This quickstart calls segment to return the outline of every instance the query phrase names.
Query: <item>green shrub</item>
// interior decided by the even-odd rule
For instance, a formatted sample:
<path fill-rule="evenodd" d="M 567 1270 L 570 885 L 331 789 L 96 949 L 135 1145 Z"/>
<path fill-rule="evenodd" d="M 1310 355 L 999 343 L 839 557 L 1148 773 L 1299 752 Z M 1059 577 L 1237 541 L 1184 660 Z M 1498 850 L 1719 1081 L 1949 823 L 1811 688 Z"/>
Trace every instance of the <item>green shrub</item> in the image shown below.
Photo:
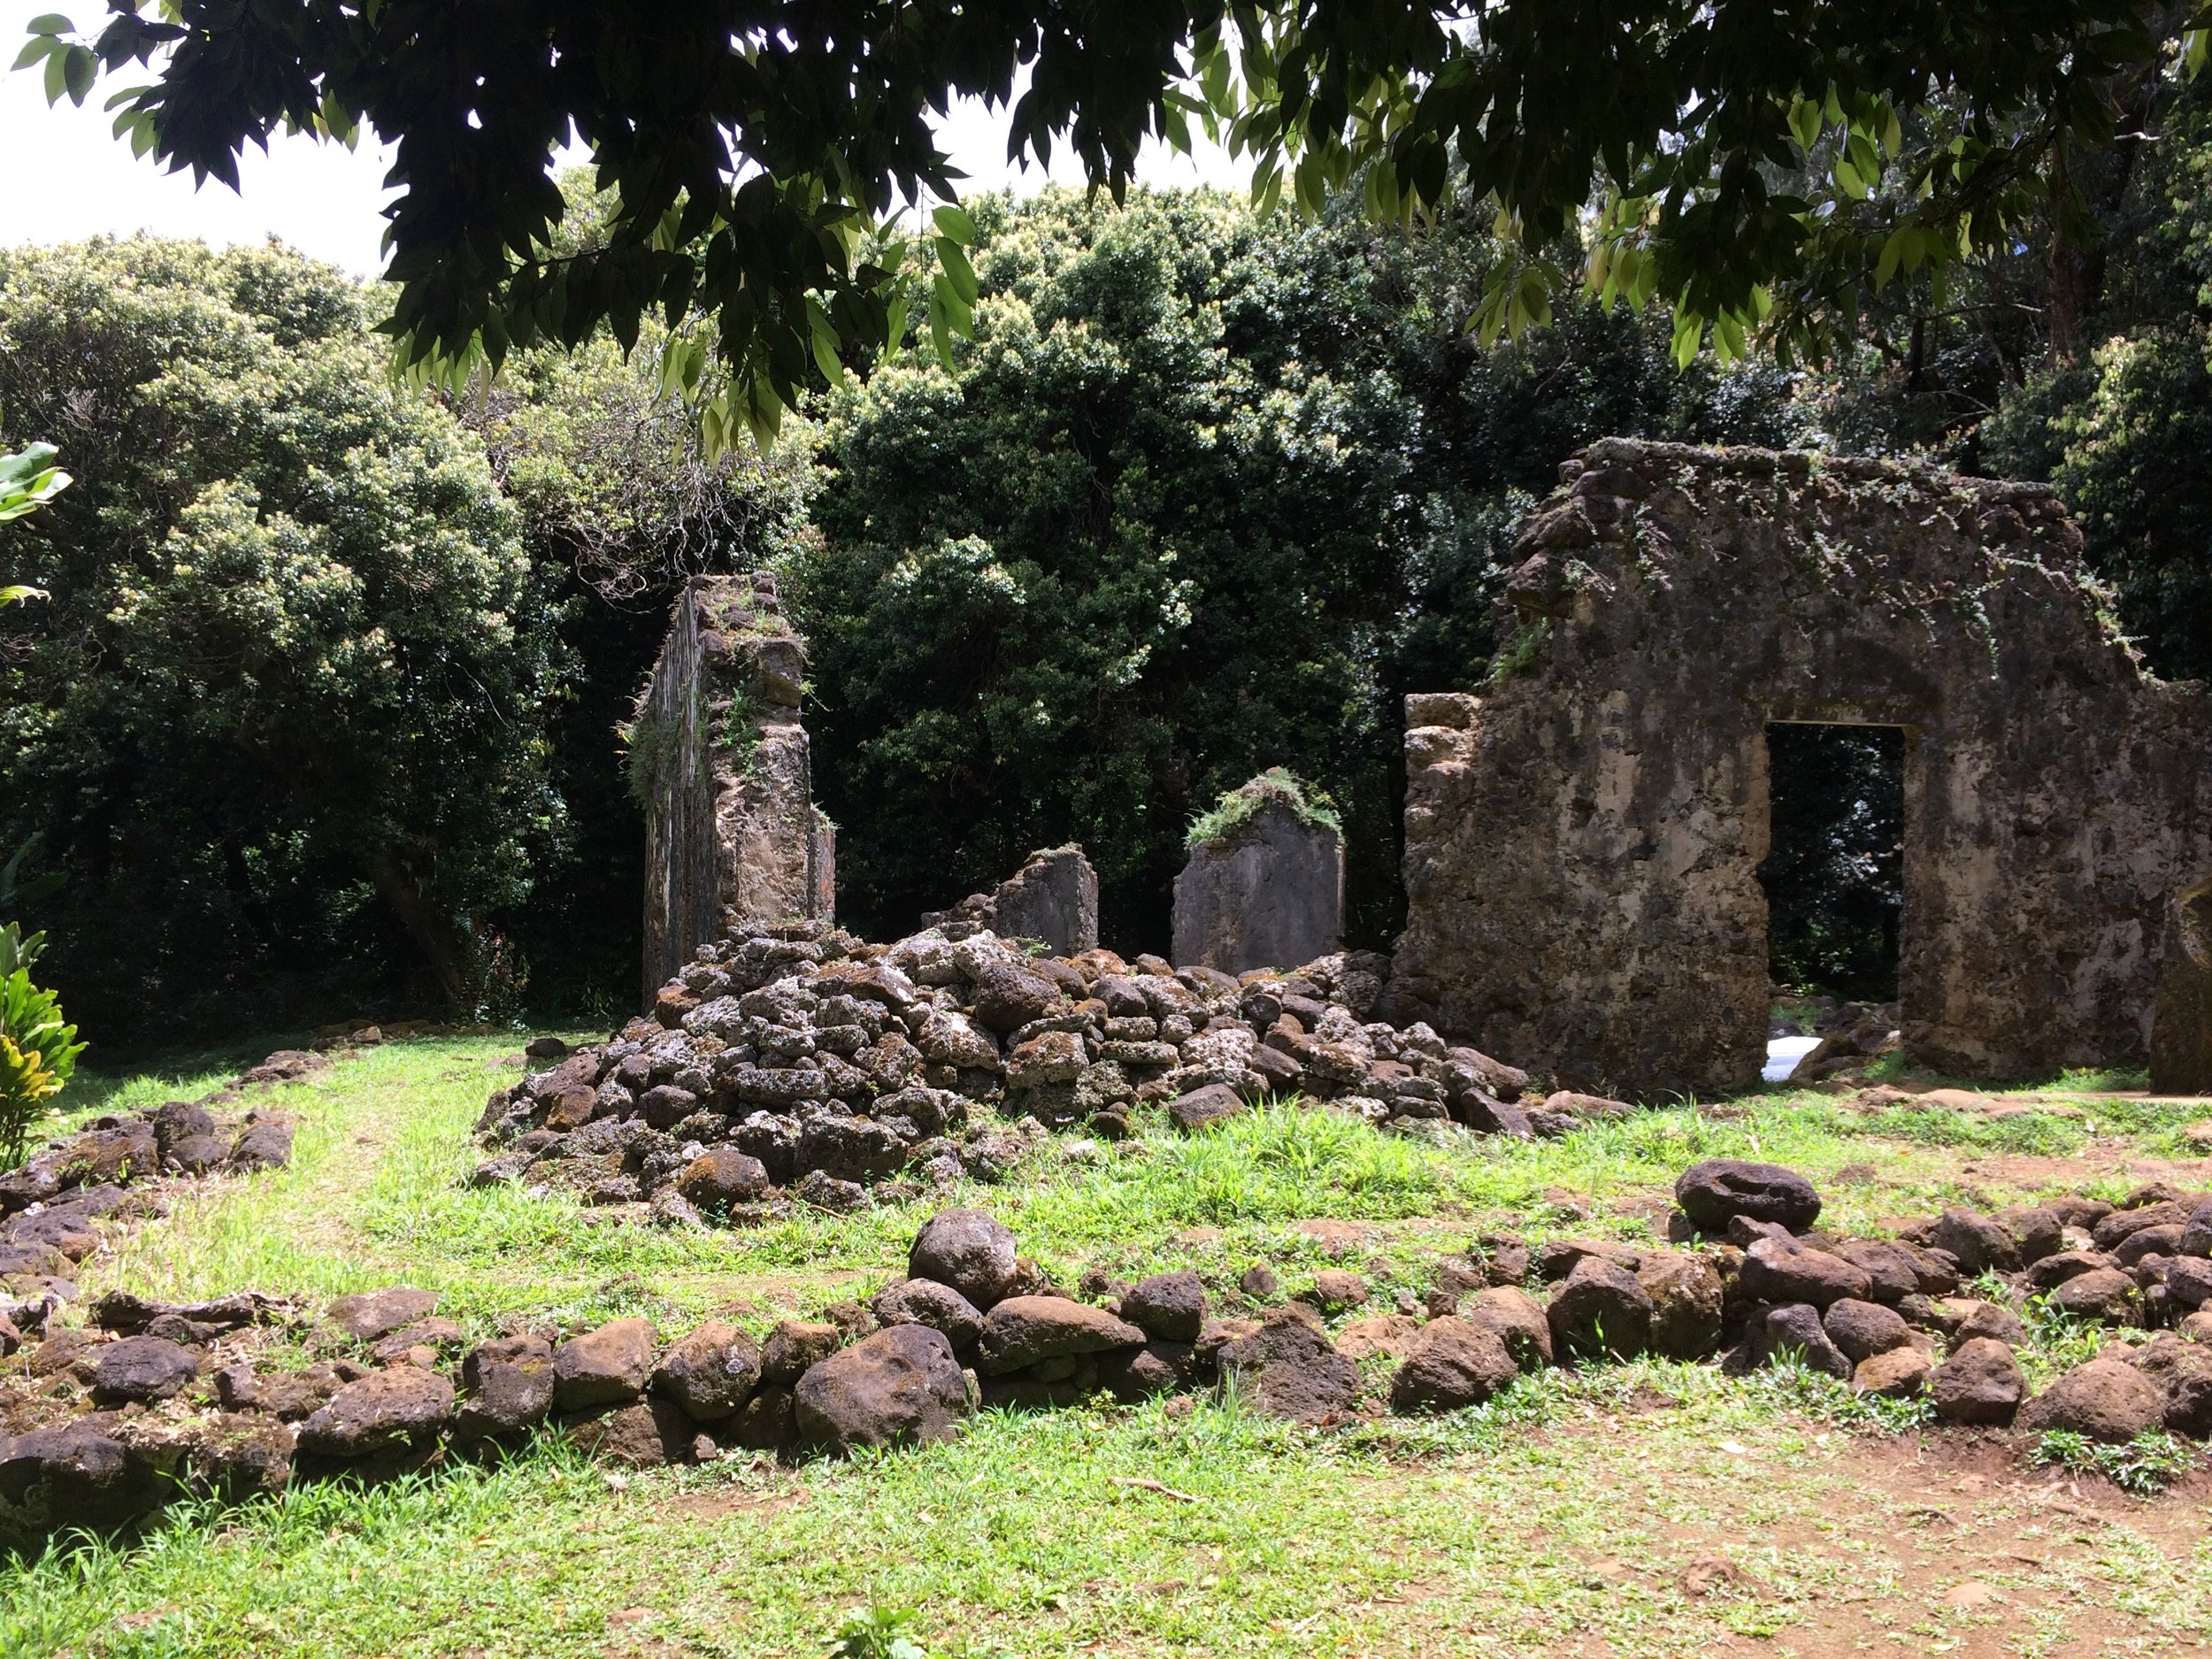
<path fill-rule="evenodd" d="M 1300 823 L 1342 836 L 1342 823 L 1333 799 L 1325 792 L 1309 786 L 1281 767 L 1273 767 L 1240 787 L 1225 793 L 1213 807 L 1192 820 L 1185 840 L 1187 848 L 1233 840 L 1269 805 L 1281 805 Z"/>
<path fill-rule="evenodd" d="M 75 1041 L 76 1027 L 64 1021 L 55 993 L 34 986 L 28 972 L 45 945 L 43 933 L 22 934 L 18 924 L 0 925 L 0 1160 L 12 1166 L 22 1161 L 32 1125 L 54 1110 L 52 1102 L 67 1081 L 85 1045 Z"/>
<path fill-rule="evenodd" d="M 2131 1494 L 2150 1495 L 2164 1490 L 2195 1466 L 2199 1454 L 2185 1441 L 2166 1431 L 2147 1431 L 2120 1445 L 2100 1443 L 2073 1431 L 2054 1430 L 2044 1432 L 2030 1454 L 2030 1462 L 2039 1466 L 2056 1466 L 2078 1472 L 2101 1474 Z"/>

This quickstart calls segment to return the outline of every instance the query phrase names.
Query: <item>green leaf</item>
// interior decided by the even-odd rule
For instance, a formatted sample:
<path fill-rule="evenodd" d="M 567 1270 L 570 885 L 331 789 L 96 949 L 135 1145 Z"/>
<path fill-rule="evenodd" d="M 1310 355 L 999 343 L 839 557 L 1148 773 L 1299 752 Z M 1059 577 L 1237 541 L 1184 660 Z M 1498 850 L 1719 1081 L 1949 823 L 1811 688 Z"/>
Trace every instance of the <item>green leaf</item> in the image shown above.
<path fill-rule="evenodd" d="M 50 54 L 62 50 L 58 43 L 46 36 L 35 35 L 24 45 L 12 66 L 12 72 L 26 69 Z"/>
<path fill-rule="evenodd" d="M 950 282 L 953 290 L 966 305 L 972 306 L 979 297 L 979 288 L 973 269 L 961 246 L 949 238 L 940 238 L 935 246 L 944 277 Z"/>
<path fill-rule="evenodd" d="M 34 35 L 50 36 L 73 33 L 73 25 L 67 17 L 58 13 L 45 13 L 34 18 L 27 26 L 28 32 Z"/>
<path fill-rule="evenodd" d="M 972 221 L 964 211 L 955 205 L 942 205 L 933 211 L 933 220 L 943 236 L 962 246 L 972 245 L 976 234 Z"/>
<path fill-rule="evenodd" d="M 933 290 L 930 305 L 930 329 L 933 342 L 939 363 L 950 373 L 955 366 L 952 353 L 949 317 L 944 303 L 946 296 L 941 284 Z"/>
<path fill-rule="evenodd" d="M 893 299 L 887 308 L 887 321 L 884 345 L 887 351 L 896 351 L 902 347 L 908 311 L 908 302 L 903 296 Z"/>
<path fill-rule="evenodd" d="M 1793 133 L 1801 149 L 1809 153 L 1817 143 L 1822 128 L 1821 111 L 1817 103 L 1800 97 L 1793 104 L 1789 117 Z"/>
<path fill-rule="evenodd" d="M 96 57 L 89 49 L 72 44 L 63 55 L 65 85 L 73 104 L 81 107 L 96 80 L 98 67 Z"/>
<path fill-rule="evenodd" d="M 1870 188 L 1879 181 L 1884 169 L 1880 156 L 1872 142 L 1860 132 L 1853 131 L 1846 142 L 1852 165 Z"/>
<path fill-rule="evenodd" d="M 67 91 L 66 76 L 67 51 L 57 46 L 49 55 L 43 79 L 43 91 L 50 105 L 57 104 Z"/>
<path fill-rule="evenodd" d="M 839 356 L 841 340 L 829 316 L 812 296 L 809 296 L 805 302 L 810 331 L 812 351 L 818 367 L 833 388 L 842 383 L 845 370 Z"/>
<path fill-rule="evenodd" d="M 1702 342 L 1703 326 L 1701 319 L 1688 311 L 1681 311 L 1677 313 L 1672 346 L 1672 356 L 1678 368 L 1686 370 L 1696 357 Z"/>
<path fill-rule="evenodd" d="M 1874 283 L 1878 291 L 1885 287 L 1896 273 L 1909 231 L 1902 227 L 1893 232 L 1886 239 L 1878 261 L 1874 275 Z"/>
<path fill-rule="evenodd" d="M 0 455 L 0 488 L 22 484 L 41 472 L 47 471 L 59 453 L 55 445 L 35 441 L 21 451 L 12 455 Z"/>

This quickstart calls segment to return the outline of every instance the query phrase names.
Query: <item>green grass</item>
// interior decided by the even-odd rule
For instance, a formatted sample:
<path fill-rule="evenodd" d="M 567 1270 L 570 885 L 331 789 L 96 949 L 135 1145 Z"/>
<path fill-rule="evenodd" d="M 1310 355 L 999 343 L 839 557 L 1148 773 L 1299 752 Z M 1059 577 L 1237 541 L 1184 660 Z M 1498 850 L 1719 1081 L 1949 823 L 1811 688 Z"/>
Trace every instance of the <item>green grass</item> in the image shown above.
<path fill-rule="evenodd" d="M 1773 1638 L 1864 1599 L 1867 1641 L 1893 1628 L 1932 1652 L 1962 1627 L 1933 1579 L 1897 1554 L 1917 1524 L 1908 1499 L 1870 1486 L 1852 1448 L 1922 1432 L 1923 1408 L 1860 1400 L 1841 1385 L 1788 1367 L 1733 1380 L 1708 1367 L 1647 1363 L 1527 1379 L 1480 1409 L 1316 1434 L 1254 1417 L 1230 1402 L 983 1416 L 956 1443 L 836 1464 L 747 1462 L 609 1478 L 547 1435 L 499 1467 L 441 1466 L 384 1486 L 322 1484 L 243 1507 L 179 1504 L 130 1543 L 66 1541 L 0 1568 L 0 1655 L 789 1655 L 823 1652 L 854 1609 L 914 1609 L 913 1637 L 933 1655 L 1707 1654 L 1724 1637 Z M 2099 1150 L 2109 1185 L 2171 1125 L 2156 1112 L 2001 1120 L 1924 1111 L 1862 1116 L 1824 1094 L 1770 1092 L 1647 1112 L 1539 1144 L 1382 1134 L 1338 1115 L 1279 1106 L 1189 1140 L 1155 1126 L 1093 1165 L 1048 1142 L 1002 1186 L 966 1185 L 949 1196 L 996 1212 L 1056 1279 L 1195 1265 L 1218 1288 L 1263 1260 L 1294 1290 L 1324 1263 L 1360 1267 L 1382 1308 L 1486 1232 L 1645 1239 L 1684 1165 L 1724 1154 L 1792 1164 L 1822 1186 L 1832 1225 L 1855 1231 L 1940 1206 L 2031 1196 L 1965 1167 L 1982 1154 L 2057 1144 Z M 733 1232 L 653 1232 L 556 1197 L 458 1185 L 480 1154 L 467 1135 L 516 1037 L 388 1043 L 263 1097 L 299 1123 L 291 1169 L 203 1186 L 87 1266 L 86 1285 L 186 1296 L 250 1287 L 307 1299 L 400 1281 L 439 1289 L 448 1311 L 482 1331 L 514 1311 L 584 1320 L 640 1312 L 674 1330 L 711 1309 L 754 1326 L 871 1291 L 900 1271 L 913 1230 L 943 1199 Z M 2178 1573 L 2154 1545 L 2116 1525 L 2095 1553 L 2020 1579 L 2126 1617 L 2147 1651 L 2194 1647 L 2212 1634 L 2212 1552 Z M 2093 1352 L 2102 1338 L 2032 1303 L 2024 1364 L 2042 1378 Z M 1682 1589 L 1680 1569 L 1700 1551 L 1724 1556 L 1742 1579 L 1701 1597 Z M 145 1075 L 104 1080 L 110 1109 L 206 1087 Z M 1349 1257 L 1300 1222 L 1360 1223 Z"/>

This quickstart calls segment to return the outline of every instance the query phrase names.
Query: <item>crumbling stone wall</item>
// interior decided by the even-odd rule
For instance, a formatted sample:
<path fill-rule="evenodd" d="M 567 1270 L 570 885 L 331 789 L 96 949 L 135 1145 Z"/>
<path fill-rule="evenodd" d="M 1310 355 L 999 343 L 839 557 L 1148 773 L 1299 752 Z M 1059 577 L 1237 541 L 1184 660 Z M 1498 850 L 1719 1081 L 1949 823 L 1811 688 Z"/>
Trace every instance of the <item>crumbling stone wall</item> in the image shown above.
<path fill-rule="evenodd" d="M 728 935 L 748 923 L 832 918 L 834 907 L 834 830 L 811 803 L 809 743 L 798 715 L 805 659 L 803 643 L 783 616 L 772 575 L 758 572 L 748 577 L 694 578 L 674 606 L 669 634 L 641 705 L 631 739 L 631 763 L 649 822 L 642 984 L 647 1006 L 658 987 L 690 960 L 697 946 Z"/>
<path fill-rule="evenodd" d="M 2212 700 L 2202 687 L 2154 681 L 2124 643 L 2079 566 L 2080 534 L 2048 489 L 1891 464 L 1607 440 L 1566 464 L 1560 488 L 1521 526 L 1492 676 L 1480 693 L 1409 697 L 1405 870 L 1409 909 L 1391 994 L 1396 1008 L 1509 1059 L 1548 1064 L 1564 1077 L 1643 1094 L 1743 1087 L 1759 1076 L 1768 992 L 1765 901 L 1755 873 L 1769 846 L 1765 726 L 1794 720 L 1895 724 L 1908 732 L 1901 1002 L 1908 1058 L 1973 1076 L 2035 1076 L 2068 1065 L 2144 1064 L 2168 902 L 2212 864 Z"/>
<path fill-rule="evenodd" d="M 1219 833 L 1194 841 L 1186 866 L 1172 885 L 1172 948 L 1177 963 L 1197 964 L 1225 972 L 1311 962 L 1341 949 L 1345 875 L 1342 834 L 1333 823 L 1299 810 L 1304 796 L 1278 781 L 1281 774 L 1262 774 L 1226 799 L 1242 808 L 1216 814 L 1226 820 Z"/>
<path fill-rule="evenodd" d="M 2182 890 L 2170 905 L 2153 1028 L 2150 1082 L 2153 1093 L 2178 1094 L 2212 1093 L 2212 878 Z"/>
<path fill-rule="evenodd" d="M 923 913 L 923 927 L 987 928 L 1004 937 L 1041 940 L 1057 956 L 1072 956 L 1098 947 L 1098 885 L 1095 872 L 1079 843 L 1033 851 L 1019 870 L 989 894 L 973 894 L 947 910 Z"/>

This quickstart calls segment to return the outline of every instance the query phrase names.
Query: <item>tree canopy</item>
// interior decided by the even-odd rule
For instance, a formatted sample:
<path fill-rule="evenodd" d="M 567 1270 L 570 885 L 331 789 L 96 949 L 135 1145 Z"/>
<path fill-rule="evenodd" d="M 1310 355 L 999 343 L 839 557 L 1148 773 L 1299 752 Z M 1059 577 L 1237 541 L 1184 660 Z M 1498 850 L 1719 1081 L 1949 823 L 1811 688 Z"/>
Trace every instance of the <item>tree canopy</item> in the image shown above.
<path fill-rule="evenodd" d="M 626 345 L 656 313 L 672 326 L 668 376 L 701 403 L 710 442 L 749 426 L 766 437 L 809 384 L 900 342 L 909 323 L 896 273 L 909 247 L 885 222 L 898 204 L 935 202 L 930 329 L 939 342 L 968 325 L 977 296 L 954 179 L 933 125 L 958 96 L 1006 107 L 1010 156 L 1072 150 L 1094 183 L 1122 192 L 1147 136 L 1185 146 L 1203 131 L 1252 161 L 1256 198 L 1319 214 L 1330 190 L 1355 183 L 1375 216 L 1416 218 L 1455 197 L 1494 215 L 1520 256 L 1496 267 L 1475 323 L 1486 337 L 1548 319 L 1555 294 L 1580 275 L 1603 296 L 1674 308 L 1678 353 L 1694 353 L 1709 327 L 1725 355 L 1760 334 L 1787 351 L 1819 350 L 1832 317 L 1870 286 L 2006 245 L 2024 213 L 2075 214 L 2074 157 L 2112 139 L 2129 77 L 2156 73 L 2170 48 L 2194 66 L 2206 50 L 2197 12 L 2124 0 L 1463 0 L 1441 7 L 1371 0 L 1019 4 L 1008 0 L 665 0 L 647 9 L 590 0 L 453 5 L 435 0 L 111 3 L 105 24 L 81 34 L 59 13 L 35 19 L 21 62 L 45 65 L 50 96 L 86 96 L 103 73 L 151 72 L 116 93 L 118 130 L 164 165 L 234 183 L 239 152 L 284 126 L 349 136 L 363 121 L 397 145 L 389 262 L 402 359 L 439 373 L 547 337 L 574 344 L 603 326 Z M 588 147 L 611 204 L 602 242 L 566 248 L 552 153 L 572 139 Z M 1561 268 L 1555 246 L 1586 208 L 1596 212 L 1586 272 Z"/>
<path fill-rule="evenodd" d="M 949 371 L 927 352 L 907 352 L 826 400 L 818 545 L 794 550 L 788 590 L 811 647 L 817 793 L 840 825 L 840 913 L 879 933 L 1002 878 L 1033 848 L 1079 840 L 1099 866 L 1106 934 L 1138 948 L 1167 948 L 1168 895 L 1190 818 L 1257 772 L 1281 764 L 1325 787 L 1343 809 L 1355 930 L 1363 942 L 1386 942 L 1398 919 L 1396 774 L 1403 692 L 1479 684 L 1490 651 L 1490 611 L 1515 518 L 1576 445 L 1607 432 L 1770 443 L 1788 437 L 1787 380 L 1769 369 L 1677 371 L 1663 325 L 1577 302 L 1545 334 L 1486 351 L 1460 326 L 1489 280 L 1490 240 L 1455 224 L 1423 239 L 1378 231 L 1348 216 L 1317 228 L 1210 193 L 1133 196 L 1124 209 L 1064 191 L 976 204 L 977 323 Z"/>
<path fill-rule="evenodd" d="M 337 273 L 286 253 L 140 241 L 0 251 L 0 437 L 50 433 L 66 446 L 76 484 L 0 541 L 0 580 L 43 589 L 45 602 L 0 611 L 0 844 L 40 835 L 38 856 L 69 877 L 47 908 L 55 940 L 52 971 L 87 994 L 88 1011 L 127 1006 L 135 989 L 166 981 L 177 1011 L 202 995 L 274 994 L 381 949 L 414 956 L 446 1001 L 465 1005 L 480 996 L 485 939 L 472 924 L 528 891 L 537 851 L 563 833 L 561 803 L 545 781 L 545 730 L 565 669 L 514 508 L 502 496 L 480 447 L 434 402 L 394 391 L 365 327 L 364 296 Z"/>

